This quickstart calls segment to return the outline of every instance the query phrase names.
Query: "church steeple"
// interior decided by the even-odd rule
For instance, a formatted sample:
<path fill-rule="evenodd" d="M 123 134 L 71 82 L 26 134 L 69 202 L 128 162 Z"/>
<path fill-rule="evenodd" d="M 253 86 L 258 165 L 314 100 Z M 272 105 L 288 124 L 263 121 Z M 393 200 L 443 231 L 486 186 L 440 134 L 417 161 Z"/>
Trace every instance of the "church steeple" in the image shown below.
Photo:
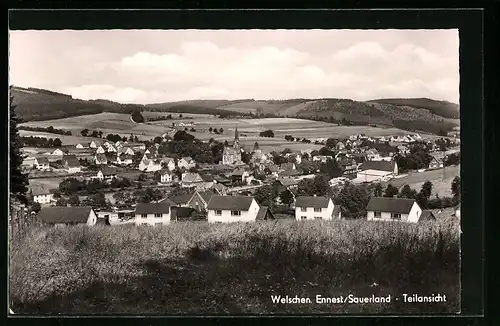
<path fill-rule="evenodd" d="M 235 133 L 233 145 L 234 148 L 239 148 L 239 135 L 238 130 L 236 125 L 235 132 Z"/>

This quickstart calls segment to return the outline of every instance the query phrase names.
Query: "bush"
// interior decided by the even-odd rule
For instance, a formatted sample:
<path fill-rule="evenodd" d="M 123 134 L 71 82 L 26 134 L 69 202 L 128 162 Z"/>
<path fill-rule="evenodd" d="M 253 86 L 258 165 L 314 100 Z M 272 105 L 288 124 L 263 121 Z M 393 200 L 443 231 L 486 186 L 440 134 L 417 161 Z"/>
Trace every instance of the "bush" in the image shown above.
<path fill-rule="evenodd" d="M 60 229 L 34 228 L 24 238 L 17 238 L 11 247 L 10 282 L 12 309 L 17 313 L 112 313 L 142 313 L 167 312 L 171 313 L 302 312 L 379 312 L 455 312 L 459 307 L 459 224 L 435 222 L 417 224 L 358 221 L 322 221 L 300 222 L 284 220 L 280 221 L 233 224 L 209 224 L 201 222 L 179 222 L 163 227 L 95 227 L 77 226 Z M 340 293 L 396 295 L 403 293 L 439 293 L 447 294 L 447 302 L 442 304 L 402 305 L 398 303 L 387 305 L 351 305 L 347 308 L 342 305 L 271 305 L 269 295 L 295 294 L 314 298 L 317 293 L 327 296 L 336 296 Z M 375 282 L 380 285 L 376 288 L 368 288 Z"/>

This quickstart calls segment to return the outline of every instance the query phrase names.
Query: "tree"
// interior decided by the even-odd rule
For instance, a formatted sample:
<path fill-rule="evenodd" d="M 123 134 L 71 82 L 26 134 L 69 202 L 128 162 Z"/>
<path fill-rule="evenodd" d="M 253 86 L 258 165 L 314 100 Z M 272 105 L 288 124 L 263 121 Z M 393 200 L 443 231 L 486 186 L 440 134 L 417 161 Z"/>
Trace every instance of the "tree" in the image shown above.
<path fill-rule="evenodd" d="M 383 188 L 381 184 L 379 183 L 377 183 L 374 187 L 374 196 L 377 197 L 382 197 L 383 193 Z"/>
<path fill-rule="evenodd" d="M 259 136 L 264 137 L 273 138 L 274 136 L 274 132 L 271 130 L 265 130 L 267 131 L 260 132 Z"/>
<path fill-rule="evenodd" d="M 404 185 L 399 194 L 398 197 L 401 198 L 416 199 L 417 197 L 417 191 L 413 189 L 408 185 Z"/>
<path fill-rule="evenodd" d="M 94 130 L 93 132 L 92 130 L 91 137 L 97 138 L 100 137 L 99 132 L 98 132 Z"/>
<path fill-rule="evenodd" d="M 157 137 L 154 138 L 153 142 L 158 144 L 162 143 L 163 140 L 162 137 L 157 136 Z"/>
<path fill-rule="evenodd" d="M 182 119 L 183 117 L 183 115 L 181 114 L 179 114 L 179 118 Z"/>
<path fill-rule="evenodd" d="M 341 177 L 343 173 L 341 168 L 336 160 L 332 159 L 328 159 L 326 162 L 321 164 L 320 171 L 326 175 L 330 178 L 332 178 Z"/>
<path fill-rule="evenodd" d="M 33 202 L 33 204 L 31 206 L 32 211 L 36 213 L 38 213 L 41 209 L 41 205 L 39 203 L 35 202 Z"/>
<path fill-rule="evenodd" d="M 89 132 L 89 129 L 85 129 L 87 128 L 84 129 L 80 132 L 83 137 L 87 137 Z"/>
<path fill-rule="evenodd" d="M 209 133 L 212 133 L 213 129 L 211 126 L 209 129 Z"/>
<path fill-rule="evenodd" d="M 27 204 L 27 199 L 26 194 L 28 190 L 27 186 L 28 184 L 28 176 L 22 172 L 21 167 L 23 159 L 21 152 L 22 142 L 19 134 L 17 125 L 19 120 L 15 111 L 15 106 L 13 103 L 13 97 L 11 94 L 10 99 L 10 158 L 10 193 L 13 199 L 17 199 L 22 203 Z"/>
<path fill-rule="evenodd" d="M 355 185 L 351 183 L 346 183 L 334 200 L 334 203 L 341 206 L 342 216 L 349 219 L 361 219 L 366 217 L 366 206 L 367 206 L 371 196 L 369 189 L 366 185 Z"/>
<path fill-rule="evenodd" d="M 129 142 L 134 142 L 134 136 L 132 133 L 129 137 Z"/>
<path fill-rule="evenodd" d="M 384 197 L 392 197 L 397 196 L 399 192 L 398 188 L 389 184 L 386 189 L 384 195 Z"/>
<path fill-rule="evenodd" d="M 98 132 L 98 137 L 101 138 L 102 138 L 103 132 L 101 131 Z"/>
<path fill-rule="evenodd" d="M 279 197 L 281 202 L 285 205 L 289 207 L 294 201 L 294 199 L 293 194 L 288 190 L 286 190 L 282 192 Z"/>
<path fill-rule="evenodd" d="M 259 144 L 257 143 L 259 142 L 255 142 L 254 145 L 254 151 L 261 149 L 260 148 Z"/>
<path fill-rule="evenodd" d="M 275 206 L 276 202 L 276 198 L 278 197 L 277 188 L 271 185 L 265 185 L 261 187 L 260 187 L 255 191 L 254 196 L 255 200 L 261 205 L 271 207 L 271 208 Z"/>
<path fill-rule="evenodd" d="M 425 197 L 427 199 L 429 199 L 432 193 L 432 190 L 433 186 L 432 182 L 428 181 L 427 181 L 422 185 L 421 192 Z"/>
<path fill-rule="evenodd" d="M 220 134 L 223 134 L 224 130 L 223 128 L 220 128 L 219 131 Z"/>
<path fill-rule="evenodd" d="M 53 144 L 54 147 L 61 147 L 62 145 L 62 143 L 60 139 L 59 138 L 55 138 L 57 139 L 54 139 Z"/>
<path fill-rule="evenodd" d="M 133 121 L 137 123 L 143 123 L 145 120 L 143 116 L 139 110 L 135 110 L 132 114 L 131 116 Z"/>
<path fill-rule="evenodd" d="M 461 201 L 461 181 L 459 176 L 456 176 L 453 180 L 451 185 L 451 189 L 453 196 L 453 198 L 457 203 Z"/>
<path fill-rule="evenodd" d="M 297 195 L 310 196 L 314 195 L 321 196 L 326 196 L 330 189 L 330 187 L 326 177 L 323 175 L 319 174 L 313 179 L 304 179 L 299 182 L 297 189 Z"/>
<path fill-rule="evenodd" d="M 72 206 L 78 206 L 80 205 L 80 201 L 78 196 L 77 195 L 73 195 L 68 199 L 67 203 L 71 205 Z"/>
<path fill-rule="evenodd" d="M 59 198 L 56 202 L 56 206 L 67 206 L 67 200 L 64 198 L 63 197 Z"/>

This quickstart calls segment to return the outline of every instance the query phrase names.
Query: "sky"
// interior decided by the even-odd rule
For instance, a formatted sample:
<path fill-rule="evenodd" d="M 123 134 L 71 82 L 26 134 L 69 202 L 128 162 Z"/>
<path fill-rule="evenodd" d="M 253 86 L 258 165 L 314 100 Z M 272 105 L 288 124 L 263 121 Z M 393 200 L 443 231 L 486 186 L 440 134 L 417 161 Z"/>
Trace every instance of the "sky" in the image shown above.
<path fill-rule="evenodd" d="M 119 102 L 144 104 L 201 99 L 235 99 L 348 98 L 355 100 L 365 100 L 396 97 L 400 98 L 423 97 L 459 103 L 459 38 L 457 29 L 451 30 L 166 30 L 10 31 L 9 73 L 10 85 L 41 88 L 68 94 L 80 99 L 106 99 Z"/>

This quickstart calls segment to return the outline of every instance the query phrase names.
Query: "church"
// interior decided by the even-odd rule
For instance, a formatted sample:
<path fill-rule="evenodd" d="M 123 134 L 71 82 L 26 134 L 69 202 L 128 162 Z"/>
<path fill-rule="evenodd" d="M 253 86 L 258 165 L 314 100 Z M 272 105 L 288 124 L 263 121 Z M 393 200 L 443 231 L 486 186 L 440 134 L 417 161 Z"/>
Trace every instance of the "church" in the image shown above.
<path fill-rule="evenodd" d="M 239 141 L 239 135 L 237 127 L 236 126 L 235 132 L 234 143 L 233 141 L 232 147 L 228 146 L 225 146 L 223 152 L 222 160 L 222 164 L 227 165 L 232 165 L 243 164 L 241 156 L 241 149 Z"/>

